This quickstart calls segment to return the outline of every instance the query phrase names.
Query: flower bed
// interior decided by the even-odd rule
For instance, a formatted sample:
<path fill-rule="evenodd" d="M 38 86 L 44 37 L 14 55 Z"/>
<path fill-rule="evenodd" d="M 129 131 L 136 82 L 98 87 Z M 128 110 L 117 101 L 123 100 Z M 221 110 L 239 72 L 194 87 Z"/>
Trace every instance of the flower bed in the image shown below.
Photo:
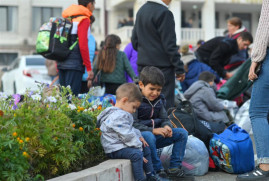
<path fill-rule="evenodd" d="M 88 102 L 91 93 L 81 99 L 73 96 L 69 88 L 62 87 L 60 93 L 57 88 L 48 91 L 44 91 L 44 84 L 39 91 L 35 92 L 26 91 L 25 95 L 17 95 L 10 96 L 0 93 L 0 180 L 42 180 L 51 178 L 71 172 L 81 170 L 95 165 L 105 160 L 106 158 L 101 145 L 100 140 L 101 131 L 96 126 L 96 117 L 102 110 L 102 105 L 94 105 Z"/>

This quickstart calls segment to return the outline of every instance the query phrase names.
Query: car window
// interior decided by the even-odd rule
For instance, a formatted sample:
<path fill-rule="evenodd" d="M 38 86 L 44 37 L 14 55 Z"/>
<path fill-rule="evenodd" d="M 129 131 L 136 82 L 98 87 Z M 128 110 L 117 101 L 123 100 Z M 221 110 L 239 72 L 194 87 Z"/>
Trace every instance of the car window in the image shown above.
<path fill-rule="evenodd" d="M 45 59 L 43 58 L 27 58 L 26 61 L 26 66 L 36 66 L 45 65 Z"/>

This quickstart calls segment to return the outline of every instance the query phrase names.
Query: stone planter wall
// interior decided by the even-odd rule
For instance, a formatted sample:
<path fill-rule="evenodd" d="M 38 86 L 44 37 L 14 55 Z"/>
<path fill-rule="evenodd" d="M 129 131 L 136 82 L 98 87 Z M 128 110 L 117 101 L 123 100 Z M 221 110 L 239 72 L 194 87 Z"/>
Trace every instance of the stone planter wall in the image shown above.
<path fill-rule="evenodd" d="M 108 160 L 94 167 L 89 168 L 78 172 L 74 172 L 58 177 L 48 180 L 49 181 L 134 181 L 132 173 L 131 163 L 129 160 L 119 159 Z"/>

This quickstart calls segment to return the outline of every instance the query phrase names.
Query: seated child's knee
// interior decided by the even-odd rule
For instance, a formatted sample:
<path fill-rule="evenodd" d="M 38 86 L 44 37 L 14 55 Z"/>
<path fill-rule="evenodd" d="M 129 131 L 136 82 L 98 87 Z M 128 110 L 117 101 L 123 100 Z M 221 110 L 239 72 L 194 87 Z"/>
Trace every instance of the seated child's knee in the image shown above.
<path fill-rule="evenodd" d="M 185 129 L 181 128 L 173 128 L 172 131 L 173 129 L 173 133 L 176 133 L 172 135 L 180 135 L 183 139 L 187 139 L 188 137 L 188 133 Z"/>
<path fill-rule="evenodd" d="M 136 152 L 135 150 L 131 156 L 130 160 L 133 161 L 137 161 L 141 159 L 143 159 L 143 152 L 141 150 L 137 149 L 136 148 Z"/>
<path fill-rule="evenodd" d="M 152 132 L 148 131 L 144 131 L 142 132 L 141 132 L 143 137 L 145 138 L 143 139 L 150 140 L 148 139 L 152 140 L 155 140 L 156 139 L 154 134 Z"/>

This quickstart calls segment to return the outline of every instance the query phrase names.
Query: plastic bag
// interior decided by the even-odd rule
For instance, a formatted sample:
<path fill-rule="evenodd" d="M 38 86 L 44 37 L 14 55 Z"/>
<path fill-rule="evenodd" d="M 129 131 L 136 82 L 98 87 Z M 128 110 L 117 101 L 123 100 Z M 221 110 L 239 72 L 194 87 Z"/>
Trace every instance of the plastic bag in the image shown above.
<path fill-rule="evenodd" d="M 235 117 L 235 121 L 234 122 L 240 127 L 248 132 L 249 134 L 253 134 L 252 129 L 251 120 L 250 122 L 249 113 L 250 100 L 249 100 L 245 102 L 240 108 L 237 113 Z"/>
<path fill-rule="evenodd" d="M 189 175 L 200 176 L 205 174 L 208 172 L 209 162 L 209 154 L 207 149 L 205 145 L 202 141 L 195 137 L 191 135 L 190 135 L 187 142 L 185 151 L 185 155 L 182 164 L 182 168 L 188 176 Z M 173 145 L 171 145 L 164 148 L 160 157 L 160 159 L 164 168 L 166 169 L 169 167 L 170 163 L 170 158 L 172 153 Z"/>

